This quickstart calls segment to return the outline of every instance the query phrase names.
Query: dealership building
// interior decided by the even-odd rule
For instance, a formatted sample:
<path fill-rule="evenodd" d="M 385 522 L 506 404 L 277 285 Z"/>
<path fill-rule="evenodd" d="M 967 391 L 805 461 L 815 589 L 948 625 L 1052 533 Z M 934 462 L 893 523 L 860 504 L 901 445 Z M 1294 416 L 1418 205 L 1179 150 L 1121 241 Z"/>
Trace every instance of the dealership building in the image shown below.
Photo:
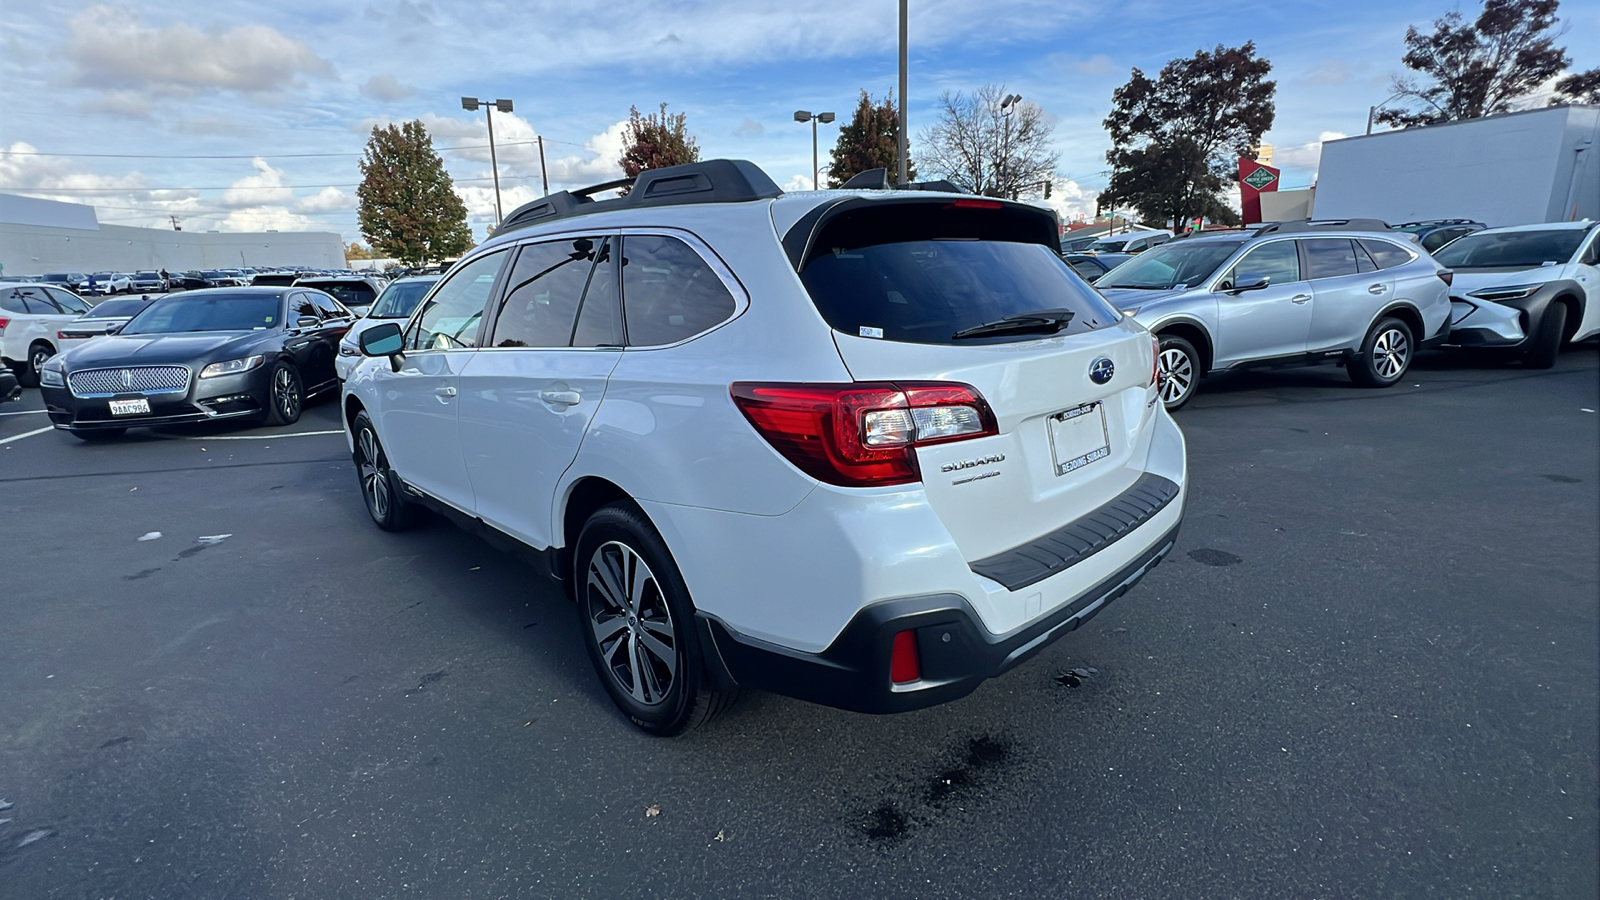
<path fill-rule="evenodd" d="M 0 193 L 0 277 L 66 272 L 165 270 L 172 272 L 220 268 L 298 266 L 325 269 L 346 266 L 342 235 L 330 232 L 193 232 L 100 224 L 92 206 Z"/>

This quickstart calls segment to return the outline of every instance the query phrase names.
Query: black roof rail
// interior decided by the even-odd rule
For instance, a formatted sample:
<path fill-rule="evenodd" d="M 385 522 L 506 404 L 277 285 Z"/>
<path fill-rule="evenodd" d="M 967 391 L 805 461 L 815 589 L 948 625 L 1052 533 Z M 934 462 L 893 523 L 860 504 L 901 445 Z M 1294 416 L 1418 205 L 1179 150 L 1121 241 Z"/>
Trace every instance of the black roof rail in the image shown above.
<path fill-rule="evenodd" d="M 507 215 L 496 229 L 495 234 L 548 221 L 604 211 L 671 205 L 744 202 L 778 197 L 784 194 L 780 187 L 755 164 L 745 160 L 715 159 L 640 172 L 638 176 L 608 182 L 573 191 L 561 191 L 523 205 Z M 619 198 L 594 200 L 592 194 L 631 185 L 629 193 Z"/>
<path fill-rule="evenodd" d="M 1428 226 L 1443 226 L 1469 224 L 1475 224 L 1474 220 L 1463 218 L 1446 218 L 1442 219 L 1429 219 L 1400 223 L 1389 227 L 1399 229 L 1397 228 Z"/>
<path fill-rule="evenodd" d="M 1309 232 L 1325 230 L 1372 231 L 1390 231 L 1389 225 L 1381 220 L 1368 218 L 1350 218 L 1348 219 L 1314 219 L 1267 223 L 1255 229 L 1254 234 L 1258 236 L 1270 234 Z"/>

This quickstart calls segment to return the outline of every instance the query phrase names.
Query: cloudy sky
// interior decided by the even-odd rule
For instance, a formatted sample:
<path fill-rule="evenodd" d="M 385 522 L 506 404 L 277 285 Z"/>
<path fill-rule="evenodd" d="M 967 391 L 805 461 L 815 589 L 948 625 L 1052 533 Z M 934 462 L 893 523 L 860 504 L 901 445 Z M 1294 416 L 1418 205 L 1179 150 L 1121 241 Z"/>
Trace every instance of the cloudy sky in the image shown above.
<path fill-rule="evenodd" d="M 791 121 L 796 108 L 850 113 L 861 88 L 881 96 L 896 83 L 896 0 L 616 0 L 603 4 L 526 1 L 341 3 L 308 0 L 111 3 L 8 0 L 0 12 L 0 190 L 93 203 L 103 223 L 165 226 L 174 214 L 187 230 L 328 230 L 358 241 L 354 192 L 361 149 L 372 125 L 419 118 L 428 126 L 482 237 L 495 212 L 483 115 L 460 109 L 462 95 L 515 100 L 515 114 L 494 114 L 505 210 L 542 194 L 534 135 L 543 135 L 552 189 L 617 178 L 621 126 L 632 104 L 648 111 L 663 101 L 685 113 L 704 155 L 752 159 L 786 187 L 810 186 L 810 129 Z M 1217 44 L 1255 40 L 1278 82 L 1276 125 L 1268 135 L 1288 188 L 1308 185 L 1315 176 L 1320 141 L 1363 131 L 1368 106 L 1387 97 L 1408 23 L 1423 26 L 1454 5 L 1448 0 L 1301 0 L 1264 4 L 1193 0 L 912 0 L 909 110 L 913 145 L 939 92 L 999 83 L 1040 105 L 1054 124 L 1060 164 L 1056 206 L 1067 216 L 1093 211 L 1095 191 L 1106 182 L 1104 118 L 1113 92 L 1135 66 L 1151 74 L 1169 59 Z M 1600 0 L 1564 0 L 1561 12 L 1576 69 L 1600 66 Z M 824 158 L 838 131 L 823 125 Z"/>

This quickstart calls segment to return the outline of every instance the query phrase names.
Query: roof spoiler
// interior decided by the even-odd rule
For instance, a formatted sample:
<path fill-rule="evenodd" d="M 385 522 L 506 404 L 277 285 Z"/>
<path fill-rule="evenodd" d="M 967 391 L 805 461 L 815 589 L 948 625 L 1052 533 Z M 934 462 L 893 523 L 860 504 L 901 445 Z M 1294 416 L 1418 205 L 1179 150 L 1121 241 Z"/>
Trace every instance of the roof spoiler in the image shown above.
<path fill-rule="evenodd" d="M 907 183 L 898 185 L 891 184 L 887 168 L 881 167 L 863 171 L 849 179 L 840 186 L 840 190 L 915 190 L 954 193 L 966 193 L 949 180 L 939 180 Z"/>

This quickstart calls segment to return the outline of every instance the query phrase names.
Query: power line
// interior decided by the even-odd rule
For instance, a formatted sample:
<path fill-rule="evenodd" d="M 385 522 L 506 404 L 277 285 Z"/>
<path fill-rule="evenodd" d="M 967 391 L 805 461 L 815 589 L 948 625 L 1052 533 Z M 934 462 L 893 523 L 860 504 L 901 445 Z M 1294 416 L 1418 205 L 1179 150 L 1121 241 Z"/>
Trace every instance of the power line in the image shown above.
<path fill-rule="evenodd" d="M 0 149 L 0 154 L 25 156 L 76 158 L 204 160 L 223 160 L 309 158 L 361 157 L 364 152 L 262 153 L 235 155 L 122 154 L 92 153 L 68 153 L 37 151 L 20 151 Z M 489 144 L 432 148 L 437 152 L 444 152 L 489 149 Z M 531 146 L 538 143 L 538 139 L 529 141 L 497 142 L 496 147 Z M 582 147 L 586 145 L 546 138 L 544 142 Z"/>

